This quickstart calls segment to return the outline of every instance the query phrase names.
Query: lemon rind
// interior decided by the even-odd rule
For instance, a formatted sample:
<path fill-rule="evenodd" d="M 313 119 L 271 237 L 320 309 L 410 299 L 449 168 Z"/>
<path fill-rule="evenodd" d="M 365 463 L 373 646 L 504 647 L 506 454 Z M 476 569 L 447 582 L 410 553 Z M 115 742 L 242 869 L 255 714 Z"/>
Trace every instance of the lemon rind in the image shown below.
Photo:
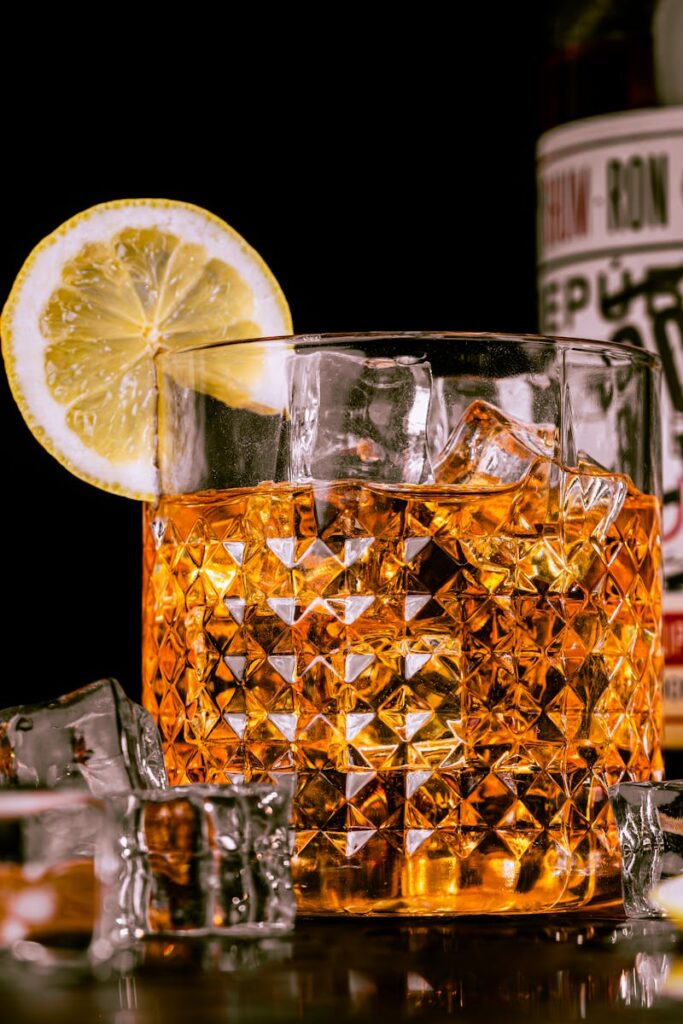
<path fill-rule="evenodd" d="M 155 467 L 144 460 L 120 464 L 112 462 L 88 448 L 65 423 L 65 409 L 54 400 L 43 380 L 37 383 L 29 398 L 22 386 L 22 374 L 17 366 L 14 323 L 24 295 L 24 288 L 41 258 L 66 239 L 73 238 L 73 253 L 63 251 L 53 265 L 60 274 L 65 262 L 91 240 L 102 240 L 102 214 L 139 210 L 151 211 L 155 218 L 154 226 L 177 231 L 178 214 L 194 216 L 196 225 L 210 226 L 215 233 L 201 239 L 210 257 L 214 248 L 218 249 L 220 240 L 229 237 L 242 258 L 238 263 L 238 268 L 251 287 L 255 297 L 254 320 L 263 322 L 262 311 L 259 307 L 259 289 L 254 287 L 252 270 L 257 271 L 268 286 L 267 293 L 269 304 L 281 320 L 276 329 L 263 333 L 292 334 L 291 314 L 282 289 L 265 261 L 238 232 L 219 217 L 194 204 L 168 199 L 119 199 L 95 205 L 67 220 L 33 248 L 19 272 L 3 309 L 0 324 L 2 351 L 11 392 L 30 430 L 45 449 L 76 477 L 108 492 L 141 500 L 154 500 L 158 493 Z M 60 424 L 56 433 L 62 444 L 56 440 L 34 412 L 35 394 L 39 394 L 42 403 L 48 398 L 53 403 L 52 418 Z M 152 478 L 155 488 L 131 486 L 116 479 L 120 467 L 122 476 L 133 479 L 137 471 Z M 79 458 L 74 459 L 68 448 L 84 455 L 83 462 L 103 463 L 103 475 L 84 469 Z M 90 221 L 95 225 L 91 238 L 79 229 Z M 173 212 L 166 225 L 158 219 L 159 210 Z M 118 220 L 117 227 L 137 226 Z M 42 355 L 45 347 L 36 345 L 35 352 Z M 145 218 L 133 217 L 143 227 Z M 225 261 L 224 245 L 219 258 Z M 30 364 L 31 353 L 26 353 L 26 361 Z M 54 286 L 60 282 L 55 273 Z"/>

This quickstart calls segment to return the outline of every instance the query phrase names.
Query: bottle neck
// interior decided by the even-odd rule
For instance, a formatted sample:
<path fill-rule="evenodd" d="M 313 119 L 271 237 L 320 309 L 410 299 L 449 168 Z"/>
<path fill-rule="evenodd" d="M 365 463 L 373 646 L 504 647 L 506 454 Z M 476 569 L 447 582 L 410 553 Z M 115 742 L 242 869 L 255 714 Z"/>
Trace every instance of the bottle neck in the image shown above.
<path fill-rule="evenodd" d="M 551 55 L 545 67 L 544 76 L 542 120 L 544 129 L 586 117 L 628 110 L 648 108 L 659 104 L 655 82 L 653 53 L 650 39 L 642 41 L 621 37 L 569 45 L 564 49 Z"/>
<path fill-rule="evenodd" d="M 546 24 L 546 50 L 548 56 L 543 69 L 541 116 L 543 130 L 586 117 L 683 103 L 683 0 L 558 0 L 549 11 Z"/>

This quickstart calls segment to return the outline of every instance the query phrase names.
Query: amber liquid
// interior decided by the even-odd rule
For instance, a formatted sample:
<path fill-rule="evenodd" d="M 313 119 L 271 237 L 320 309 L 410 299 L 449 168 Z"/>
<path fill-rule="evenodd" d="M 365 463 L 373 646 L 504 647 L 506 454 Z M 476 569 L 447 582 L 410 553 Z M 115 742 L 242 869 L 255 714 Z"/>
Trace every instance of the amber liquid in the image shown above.
<path fill-rule="evenodd" d="M 629 486 L 610 514 L 595 496 L 596 476 L 568 474 L 559 491 L 547 476 L 483 491 L 446 486 L 392 487 L 345 481 L 317 486 L 280 484 L 167 498 L 145 513 L 144 702 L 161 727 L 171 783 L 222 782 L 296 770 L 294 875 L 299 909 L 305 913 L 520 913 L 572 908 L 619 898 L 619 852 L 606 787 L 620 780 L 661 777 L 659 676 L 661 671 L 659 514 L 656 501 Z"/>

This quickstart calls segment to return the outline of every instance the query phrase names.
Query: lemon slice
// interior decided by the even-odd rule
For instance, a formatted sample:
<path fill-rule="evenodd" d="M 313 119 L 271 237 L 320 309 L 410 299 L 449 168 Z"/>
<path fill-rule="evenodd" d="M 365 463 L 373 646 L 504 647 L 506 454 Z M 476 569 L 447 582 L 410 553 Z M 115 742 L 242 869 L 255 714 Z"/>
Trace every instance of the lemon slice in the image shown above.
<path fill-rule="evenodd" d="M 156 393 L 153 359 L 156 352 L 216 341 L 292 334 L 291 314 L 279 285 L 259 255 L 228 225 L 202 208 L 175 201 L 143 199 L 115 201 L 92 207 L 63 224 L 33 250 L 18 275 L 1 318 L 2 348 L 12 392 L 30 429 L 47 450 L 75 475 L 101 488 L 131 497 L 148 498 L 156 494 L 155 445 Z M 221 352 L 221 372 L 212 373 L 205 390 L 236 405 L 262 411 L 274 403 L 272 365 L 266 371 L 264 347 L 237 345 Z"/>

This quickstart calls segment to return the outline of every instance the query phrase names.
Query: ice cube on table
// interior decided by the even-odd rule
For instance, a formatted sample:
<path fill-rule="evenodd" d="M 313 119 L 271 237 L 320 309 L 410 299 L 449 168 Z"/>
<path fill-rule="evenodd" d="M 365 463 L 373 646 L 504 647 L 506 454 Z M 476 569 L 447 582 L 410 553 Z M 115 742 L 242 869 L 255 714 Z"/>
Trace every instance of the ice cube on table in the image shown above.
<path fill-rule="evenodd" d="M 630 917 L 662 917 L 660 908 L 649 894 L 659 883 L 669 878 L 683 875 L 683 780 L 664 782 L 620 783 L 609 790 L 611 806 L 617 823 L 622 856 L 622 885 L 625 909 Z"/>
<path fill-rule="evenodd" d="M 69 783 L 86 785 L 95 797 L 138 788 L 154 788 L 168 785 L 160 738 L 152 718 L 144 709 L 128 698 L 116 680 L 105 678 L 57 699 L 41 704 L 18 706 L 0 711 L 0 786 L 20 785 L 51 788 Z"/>
<path fill-rule="evenodd" d="M 109 802 L 109 840 L 102 843 L 98 855 L 98 875 L 105 888 L 101 923 L 92 954 L 97 959 L 107 959 L 116 951 L 142 939 L 169 936 L 226 935 L 252 937 L 279 933 L 293 927 L 295 907 L 290 870 L 290 810 L 293 785 L 277 784 L 200 785 L 118 795 Z"/>
<path fill-rule="evenodd" d="M 428 362 L 410 357 L 372 358 L 339 351 L 319 351 L 292 355 L 288 364 L 291 426 L 289 475 L 292 482 L 354 478 L 390 483 L 421 483 L 432 479 L 427 440 L 427 422 L 431 391 L 431 369 Z"/>
<path fill-rule="evenodd" d="M 556 427 L 549 425 L 531 425 L 508 417 L 495 407 L 482 400 L 476 400 L 469 405 L 449 437 L 443 450 L 435 459 L 434 474 L 436 482 L 475 487 L 490 486 L 520 482 L 538 459 L 552 460 L 559 457 L 559 445 Z"/>

